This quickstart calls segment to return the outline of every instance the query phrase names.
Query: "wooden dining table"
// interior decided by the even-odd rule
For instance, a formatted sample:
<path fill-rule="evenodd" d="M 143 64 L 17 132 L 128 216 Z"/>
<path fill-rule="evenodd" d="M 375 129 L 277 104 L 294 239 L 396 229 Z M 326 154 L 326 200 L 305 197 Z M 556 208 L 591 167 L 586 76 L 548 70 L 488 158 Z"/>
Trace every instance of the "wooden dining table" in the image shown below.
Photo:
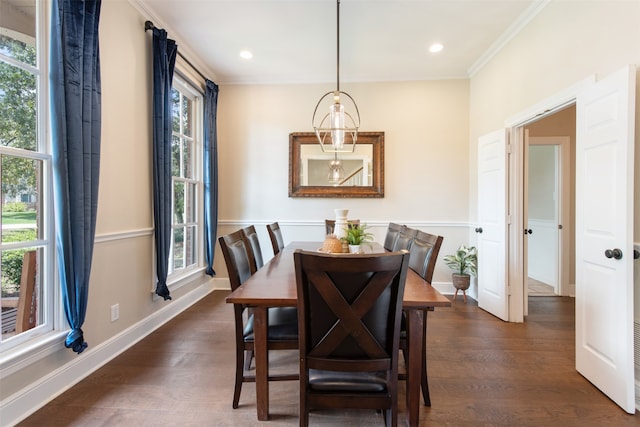
<path fill-rule="evenodd" d="M 293 253 L 296 249 L 309 250 L 317 250 L 322 246 L 322 242 L 292 242 L 253 275 L 242 285 L 227 296 L 226 303 L 242 304 L 253 308 L 254 324 L 254 347 L 257 414 L 258 420 L 265 421 L 269 419 L 269 392 L 267 336 L 268 318 L 267 313 L 268 307 L 289 307 L 297 305 L 297 293 Z M 407 324 L 407 382 L 406 403 L 409 426 L 417 426 L 419 419 L 421 372 L 424 365 L 422 346 L 427 312 L 437 307 L 451 307 L 451 301 L 441 294 L 413 270 L 408 269 L 403 300 L 403 309 L 406 314 Z M 371 243 L 363 246 L 364 251 L 373 253 L 386 251 L 380 243 Z"/>

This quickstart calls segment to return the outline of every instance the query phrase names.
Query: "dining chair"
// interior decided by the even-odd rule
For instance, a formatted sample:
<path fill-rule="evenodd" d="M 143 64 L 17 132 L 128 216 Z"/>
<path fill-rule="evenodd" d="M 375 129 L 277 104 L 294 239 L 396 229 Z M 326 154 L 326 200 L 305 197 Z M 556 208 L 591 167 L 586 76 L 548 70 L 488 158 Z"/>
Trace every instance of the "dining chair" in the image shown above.
<path fill-rule="evenodd" d="M 279 226 L 278 222 L 266 225 L 274 253 L 274 256 L 278 254 L 284 247 L 284 242 L 281 230 Z"/>
<path fill-rule="evenodd" d="M 443 241 L 443 237 L 438 235 L 431 234 L 418 230 L 413 240 L 413 243 L 410 249 L 410 256 L 409 267 L 421 276 L 426 282 L 431 283 L 439 251 Z"/>
<path fill-rule="evenodd" d="M 407 251 L 347 256 L 296 250 L 294 256 L 298 297 L 300 368 L 300 426 L 308 426 L 309 412 L 314 409 L 355 408 L 384 410 L 386 425 L 396 426 L 398 409 L 398 370 L 400 318 L 409 256 Z"/>
<path fill-rule="evenodd" d="M 335 228 L 335 220 L 333 220 L 325 219 L 325 231 L 326 235 L 330 235 L 334 234 Z"/>
<path fill-rule="evenodd" d="M 395 242 L 392 248 L 392 251 L 407 250 L 409 251 L 414 239 L 417 234 L 418 230 L 406 226 L 401 229 L 396 238 Z"/>
<path fill-rule="evenodd" d="M 443 241 L 443 237 L 431 234 L 418 230 L 414 238 L 410 249 L 409 268 L 414 271 L 423 278 L 426 282 L 431 283 L 439 251 Z M 426 353 L 426 336 L 427 314 L 425 310 L 423 321 L 424 328 L 423 333 L 422 352 L 424 359 L 424 363 L 421 370 L 421 387 L 425 406 L 431 406 L 428 384 Z M 407 341 L 406 320 L 404 314 L 401 325 L 400 341 L 400 345 L 406 365 L 407 359 L 407 354 L 408 345 Z M 406 380 L 406 374 L 402 372 L 399 376 L 399 380 Z"/>
<path fill-rule="evenodd" d="M 391 222 L 388 226 L 383 246 L 388 251 L 392 251 L 395 245 L 396 240 L 400 232 L 406 226 Z"/>
<path fill-rule="evenodd" d="M 246 320 L 244 315 L 247 307 L 240 304 L 234 304 L 235 335 L 236 351 L 236 370 L 233 403 L 232 405 L 234 409 L 238 407 L 243 382 L 255 382 L 255 375 L 250 375 L 244 371 L 248 369 L 254 348 L 253 314 L 247 313 Z M 225 261 L 232 290 L 236 289 L 252 276 L 252 253 L 249 242 L 241 229 L 236 232 L 219 237 L 219 241 Z M 298 348 L 297 307 L 274 307 L 268 309 L 268 333 L 267 338 L 269 350 L 289 350 Z M 298 380 L 298 374 L 269 375 L 269 381 Z M 248 363 L 243 364 L 245 357 L 248 359 Z"/>
<path fill-rule="evenodd" d="M 242 231 L 247 240 L 249 241 L 253 256 L 255 261 L 254 266 L 252 273 L 263 267 L 264 264 L 260 244 L 259 239 L 256 231 L 255 226 L 251 225 L 242 229 Z"/>

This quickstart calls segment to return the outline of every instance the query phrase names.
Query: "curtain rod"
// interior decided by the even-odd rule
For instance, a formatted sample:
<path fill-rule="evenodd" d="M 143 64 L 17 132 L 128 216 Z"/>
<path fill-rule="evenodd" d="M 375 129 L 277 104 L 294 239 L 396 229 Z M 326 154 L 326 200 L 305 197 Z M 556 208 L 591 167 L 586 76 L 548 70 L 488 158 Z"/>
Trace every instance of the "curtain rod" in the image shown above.
<path fill-rule="evenodd" d="M 206 81 L 209 80 L 203 73 L 199 71 L 199 69 L 192 64 L 185 56 L 180 53 L 179 48 L 176 53 L 198 74 Z M 145 23 L 145 32 L 148 30 L 158 29 L 151 21 L 147 20 Z"/>

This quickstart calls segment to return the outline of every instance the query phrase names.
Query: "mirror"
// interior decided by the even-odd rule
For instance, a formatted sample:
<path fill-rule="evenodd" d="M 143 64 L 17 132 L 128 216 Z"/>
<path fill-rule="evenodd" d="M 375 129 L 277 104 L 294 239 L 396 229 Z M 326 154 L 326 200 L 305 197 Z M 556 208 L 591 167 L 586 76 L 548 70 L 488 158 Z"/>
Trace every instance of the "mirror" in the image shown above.
<path fill-rule="evenodd" d="M 356 145 L 353 152 L 341 153 L 335 153 L 323 152 L 314 132 L 298 132 L 290 134 L 289 149 L 289 197 L 363 198 L 384 198 L 384 132 L 359 132 Z M 330 162 L 336 159 L 340 160 L 343 171 L 342 178 L 333 183 L 329 181 Z"/>

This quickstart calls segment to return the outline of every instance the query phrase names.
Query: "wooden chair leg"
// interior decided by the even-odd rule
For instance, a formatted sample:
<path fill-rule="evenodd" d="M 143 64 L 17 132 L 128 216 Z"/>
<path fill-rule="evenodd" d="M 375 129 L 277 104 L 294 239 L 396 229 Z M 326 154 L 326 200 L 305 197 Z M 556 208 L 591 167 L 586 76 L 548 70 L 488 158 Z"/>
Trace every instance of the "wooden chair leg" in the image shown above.
<path fill-rule="evenodd" d="M 430 396 L 429 391 L 428 385 L 427 368 L 427 360 L 426 356 L 427 344 L 427 313 L 426 309 L 423 313 L 423 323 L 424 327 L 423 334 L 423 352 L 424 362 L 422 367 L 421 390 L 422 388 L 423 399 L 425 406 L 431 406 Z"/>
<path fill-rule="evenodd" d="M 245 355 L 245 359 L 244 370 L 248 371 L 249 369 L 250 371 L 251 364 L 253 357 L 253 350 L 247 350 Z"/>
<path fill-rule="evenodd" d="M 232 407 L 235 409 L 237 409 L 239 405 L 239 401 L 241 392 L 244 375 L 243 368 L 243 361 L 244 351 L 240 349 L 237 349 L 236 360 L 236 369 L 235 378 L 234 393 Z"/>

